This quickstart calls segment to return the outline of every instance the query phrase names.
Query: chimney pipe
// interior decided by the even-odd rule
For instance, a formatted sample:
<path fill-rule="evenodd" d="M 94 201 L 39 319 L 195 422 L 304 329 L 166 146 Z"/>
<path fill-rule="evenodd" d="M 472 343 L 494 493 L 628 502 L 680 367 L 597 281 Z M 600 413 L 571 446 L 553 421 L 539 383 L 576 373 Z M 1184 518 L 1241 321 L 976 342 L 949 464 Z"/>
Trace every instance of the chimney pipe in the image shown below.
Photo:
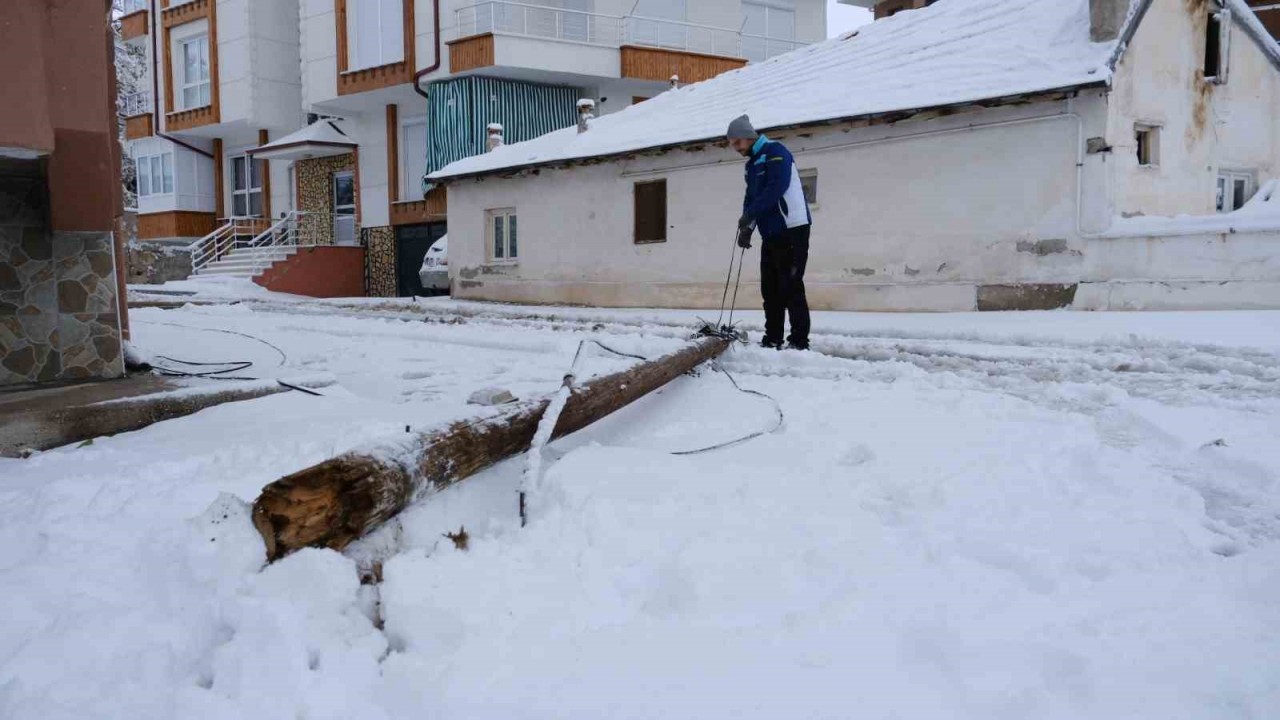
<path fill-rule="evenodd" d="M 488 147 L 489 151 L 493 151 L 504 144 L 504 135 L 503 137 L 504 128 L 501 124 L 495 123 L 488 124 Z"/>
<path fill-rule="evenodd" d="M 577 108 L 579 113 L 578 130 L 579 134 L 587 132 L 589 128 L 589 120 L 594 117 L 595 104 L 594 100 L 584 98 L 577 101 Z"/>
<path fill-rule="evenodd" d="M 1089 6 L 1090 14 L 1090 38 L 1092 42 L 1109 42 L 1118 38 L 1128 16 L 1130 7 L 1130 0 L 1090 0 Z"/>

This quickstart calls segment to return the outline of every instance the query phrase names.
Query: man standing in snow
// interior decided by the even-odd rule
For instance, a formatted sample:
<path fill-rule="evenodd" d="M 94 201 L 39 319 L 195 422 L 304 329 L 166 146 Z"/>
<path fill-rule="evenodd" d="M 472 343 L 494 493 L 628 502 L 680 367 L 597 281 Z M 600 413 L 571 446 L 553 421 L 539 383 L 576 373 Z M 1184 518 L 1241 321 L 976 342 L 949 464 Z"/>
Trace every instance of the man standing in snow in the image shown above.
<path fill-rule="evenodd" d="M 793 157 L 786 147 L 756 132 L 746 114 L 731 121 L 727 134 L 731 147 L 748 158 L 746 166 L 746 192 L 742 215 L 738 224 L 738 245 L 750 249 L 752 233 L 758 228 L 762 236 L 761 285 L 766 322 L 762 347 L 778 349 L 782 348 L 785 316 L 790 316 L 791 334 L 786 338 L 789 349 L 807 350 L 809 342 L 810 319 L 803 279 L 808 257 L 811 217 Z"/>

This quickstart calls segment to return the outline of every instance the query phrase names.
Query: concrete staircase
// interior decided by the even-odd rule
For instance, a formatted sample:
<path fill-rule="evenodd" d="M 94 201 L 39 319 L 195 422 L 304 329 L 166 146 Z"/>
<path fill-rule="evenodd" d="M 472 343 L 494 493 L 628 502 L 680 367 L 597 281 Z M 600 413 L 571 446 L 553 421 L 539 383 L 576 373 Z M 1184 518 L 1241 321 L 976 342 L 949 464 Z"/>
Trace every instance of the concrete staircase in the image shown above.
<path fill-rule="evenodd" d="M 297 246 L 269 246 L 265 247 L 241 247 L 235 248 L 217 260 L 208 263 L 194 273 L 198 276 L 242 277 L 252 279 L 260 276 L 278 263 L 285 261 L 297 252 Z"/>

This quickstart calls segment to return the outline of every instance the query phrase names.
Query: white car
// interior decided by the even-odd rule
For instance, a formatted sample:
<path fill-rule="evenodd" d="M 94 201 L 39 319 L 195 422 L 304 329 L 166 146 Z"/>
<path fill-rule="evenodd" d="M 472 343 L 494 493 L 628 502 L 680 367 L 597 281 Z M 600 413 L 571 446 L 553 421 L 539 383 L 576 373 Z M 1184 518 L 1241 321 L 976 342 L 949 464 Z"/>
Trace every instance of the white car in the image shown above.
<path fill-rule="evenodd" d="M 448 292 L 450 288 L 450 284 L 448 267 L 447 234 L 435 242 L 426 253 L 419 271 L 419 275 L 422 286 L 428 290 Z"/>

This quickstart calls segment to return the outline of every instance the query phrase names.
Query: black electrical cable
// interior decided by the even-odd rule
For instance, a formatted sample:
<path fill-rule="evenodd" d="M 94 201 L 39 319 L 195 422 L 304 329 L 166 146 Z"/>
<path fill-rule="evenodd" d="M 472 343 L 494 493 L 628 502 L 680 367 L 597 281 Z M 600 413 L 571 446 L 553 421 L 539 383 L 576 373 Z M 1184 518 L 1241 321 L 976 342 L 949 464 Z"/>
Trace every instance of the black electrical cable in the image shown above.
<path fill-rule="evenodd" d="M 754 390 L 742 388 L 732 374 L 717 363 L 713 363 L 711 367 L 715 371 L 723 373 L 740 393 L 761 397 L 773 404 L 777 419 L 776 423 L 769 429 L 755 432 L 730 441 L 691 450 L 670 452 L 671 455 L 686 456 L 701 454 L 734 446 L 776 431 L 781 428 L 785 421 L 785 416 L 779 402 L 768 394 Z M 617 351 L 597 341 L 591 340 L 597 345 L 607 351 L 615 354 L 647 361 L 647 358 Z M 704 328 L 703 334 L 707 334 Z"/>

